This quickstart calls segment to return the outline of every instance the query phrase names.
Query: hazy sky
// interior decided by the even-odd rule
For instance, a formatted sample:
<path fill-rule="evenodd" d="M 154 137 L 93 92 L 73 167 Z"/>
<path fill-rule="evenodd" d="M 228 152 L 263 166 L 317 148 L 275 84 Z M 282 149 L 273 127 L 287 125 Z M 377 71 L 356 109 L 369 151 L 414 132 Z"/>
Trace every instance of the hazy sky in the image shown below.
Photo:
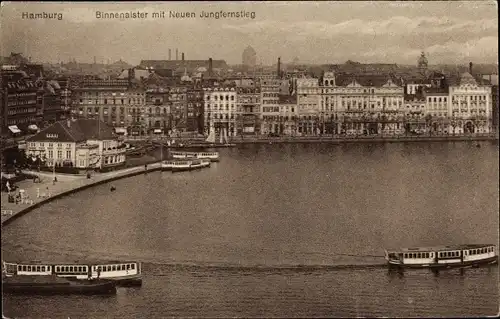
<path fill-rule="evenodd" d="M 315 63 L 342 63 L 349 59 L 362 62 L 399 63 L 415 64 L 421 50 L 427 52 L 430 63 L 496 63 L 498 59 L 498 28 L 497 5 L 495 1 L 445 2 L 293 2 L 223 2 L 107 3 L 1 3 L 1 54 L 5 56 L 13 52 L 20 52 L 36 61 L 59 62 L 74 58 L 81 62 L 92 62 L 95 55 L 98 62 L 122 59 L 132 64 L 138 64 L 141 59 L 168 59 L 168 49 L 172 48 L 172 58 L 175 59 L 175 49 L 185 53 L 186 59 L 224 59 L 230 64 L 241 63 L 243 50 L 249 45 L 257 51 L 258 60 L 265 64 L 275 63 L 279 55 L 285 63 L 296 57 L 302 62 Z M 147 19 L 96 19 L 96 12 L 128 12 L 137 10 L 148 13 Z M 255 11 L 255 18 L 199 18 L 201 12 L 222 11 Z M 62 20 L 52 19 L 22 19 L 22 12 L 31 13 L 62 13 Z M 196 18 L 168 18 L 169 11 L 184 12 L 195 12 Z M 166 11 L 167 18 L 152 19 L 152 13 Z"/>

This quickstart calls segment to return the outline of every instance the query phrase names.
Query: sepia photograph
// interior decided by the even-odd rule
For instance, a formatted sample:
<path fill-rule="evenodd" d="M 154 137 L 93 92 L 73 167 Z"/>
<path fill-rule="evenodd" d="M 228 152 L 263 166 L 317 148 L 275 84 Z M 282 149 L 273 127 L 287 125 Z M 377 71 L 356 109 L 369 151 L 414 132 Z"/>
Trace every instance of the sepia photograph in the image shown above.
<path fill-rule="evenodd" d="M 499 243 L 500 239 L 499 189 L 498 2 L 485 1 L 305 1 L 7 2 L 0 3 L 0 74 L 2 319 L 27 318 L 418 318 L 496 317 L 500 315 Z"/>

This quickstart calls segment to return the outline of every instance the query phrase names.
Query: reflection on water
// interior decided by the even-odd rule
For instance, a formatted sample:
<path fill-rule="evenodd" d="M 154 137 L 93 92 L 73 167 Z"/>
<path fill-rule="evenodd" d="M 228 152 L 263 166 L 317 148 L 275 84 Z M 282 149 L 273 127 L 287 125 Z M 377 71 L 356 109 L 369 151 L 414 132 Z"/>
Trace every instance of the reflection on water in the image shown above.
<path fill-rule="evenodd" d="M 383 265 L 383 249 L 390 247 L 466 243 L 498 243 L 498 146 L 486 143 L 479 149 L 472 143 L 411 143 L 401 144 L 302 145 L 298 144 L 248 145 L 238 148 L 220 150 L 222 160 L 205 170 L 177 174 L 153 173 L 114 182 L 117 191 L 111 193 L 105 184 L 48 204 L 9 225 L 2 233 L 3 259 L 71 260 L 88 258 L 137 259 L 145 262 L 145 285 L 139 290 L 120 289 L 117 296 L 105 299 L 74 297 L 55 297 L 44 302 L 30 299 L 30 310 L 22 306 L 22 297 L 8 297 L 5 304 L 8 314 L 29 316 L 28 310 L 43 314 L 45 309 L 81 317 L 95 304 L 95 316 L 120 317 L 197 316 L 281 316 L 439 316 L 495 314 L 498 310 L 498 268 L 467 270 L 464 276 L 452 271 L 435 277 L 431 272 L 406 272 L 403 276 L 388 274 Z M 343 269 L 344 265 L 356 265 L 355 269 Z"/>

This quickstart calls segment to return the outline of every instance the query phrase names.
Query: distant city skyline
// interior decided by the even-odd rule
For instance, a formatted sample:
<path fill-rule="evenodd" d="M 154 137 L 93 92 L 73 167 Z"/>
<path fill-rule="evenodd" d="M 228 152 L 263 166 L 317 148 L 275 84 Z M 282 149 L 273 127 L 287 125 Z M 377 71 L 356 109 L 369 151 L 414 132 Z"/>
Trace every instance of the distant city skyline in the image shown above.
<path fill-rule="evenodd" d="M 179 60 L 183 51 L 187 60 L 224 59 L 229 64 L 241 64 L 243 50 L 249 45 L 257 52 L 257 64 L 272 65 L 280 55 L 282 63 L 290 63 L 296 57 L 303 63 L 319 64 L 340 63 L 350 60 L 365 63 L 394 63 L 415 65 L 421 51 L 425 51 L 430 64 L 498 63 L 498 28 L 497 3 L 493 1 L 447 2 L 294 2 L 168 3 L 2 3 L 1 12 L 2 26 L 0 30 L 2 41 L 1 54 L 6 57 L 12 52 L 21 53 L 35 61 L 55 63 L 75 59 L 79 62 L 85 62 L 112 63 L 121 59 L 133 65 L 139 64 L 140 60 L 168 60 L 168 49 L 172 50 L 172 60 L 178 48 Z M 96 19 L 97 11 L 104 13 L 123 13 L 136 12 L 149 13 L 146 19 Z M 195 12 L 196 18 L 152 18 L 152 14 L 162 12 Z M 199 18 L 202 12 L 238 12 L 243 18 Z M 23 19 L 23 13 L 62 13 L 62 19 Z"/>

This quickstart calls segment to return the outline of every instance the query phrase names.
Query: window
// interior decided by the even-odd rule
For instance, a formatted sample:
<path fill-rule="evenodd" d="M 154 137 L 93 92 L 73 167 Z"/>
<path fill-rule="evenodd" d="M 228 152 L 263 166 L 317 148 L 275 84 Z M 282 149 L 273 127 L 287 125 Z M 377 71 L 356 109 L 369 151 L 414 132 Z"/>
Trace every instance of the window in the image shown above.
<path fill-rule="evenodd" d="M 135 264 L 131 264 L 131 268 L 132 270 L 135 269 Z"/>
<path fill-rule="evenodd" d="M 57 157 L 58 159 L 62 159 L 62 152 L 63 151 L 59 150 L 57 152 Z"/>
<path fill-rule="evenodd" d="M 66 151 L 66 159 L 71 159 L 71 151 Z"/>

